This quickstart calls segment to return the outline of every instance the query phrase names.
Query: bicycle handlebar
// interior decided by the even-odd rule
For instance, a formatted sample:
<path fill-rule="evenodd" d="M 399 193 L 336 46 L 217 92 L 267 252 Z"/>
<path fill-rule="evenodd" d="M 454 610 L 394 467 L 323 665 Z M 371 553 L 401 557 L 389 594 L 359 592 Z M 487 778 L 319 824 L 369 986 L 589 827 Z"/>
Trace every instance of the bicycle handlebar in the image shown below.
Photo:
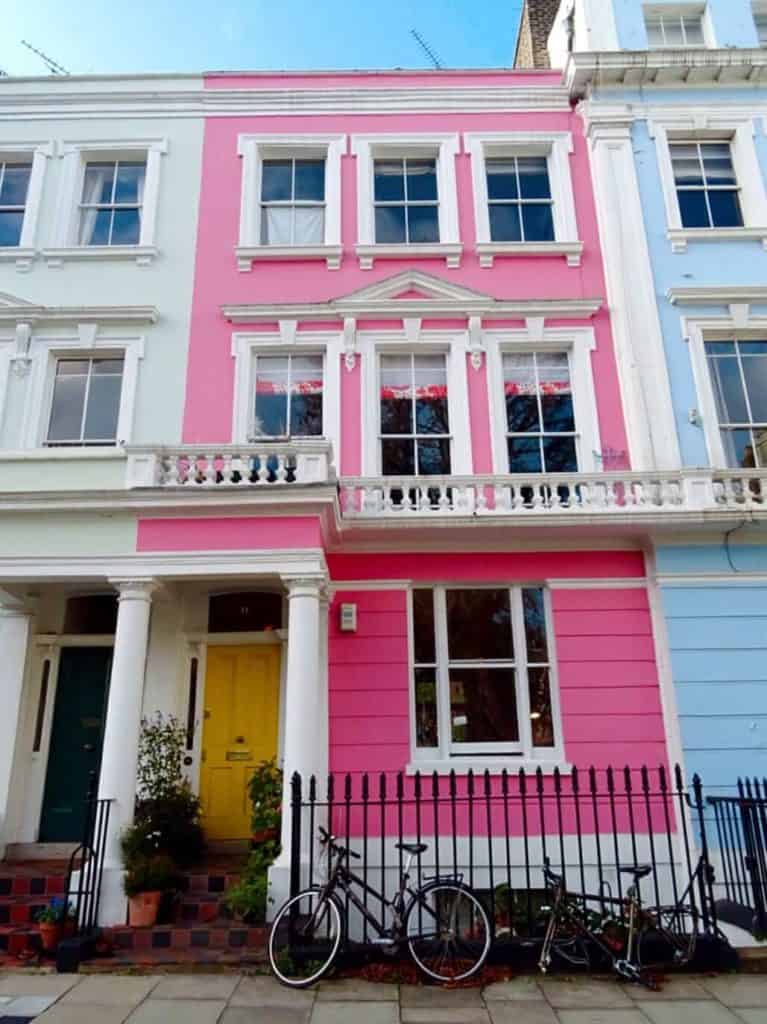
<path fill-rule="evenodd" d="M 322 826 L 318 826 L 318 830 L 320 834 L 320 841 L 321 845 L 325 846 L 329 845 L 330 849 L 342 856 L 348 856 L 357 859 L 361 859 L 359 854 L 354 851 L 336 843 L 336 837 L 327 832 Z"/>

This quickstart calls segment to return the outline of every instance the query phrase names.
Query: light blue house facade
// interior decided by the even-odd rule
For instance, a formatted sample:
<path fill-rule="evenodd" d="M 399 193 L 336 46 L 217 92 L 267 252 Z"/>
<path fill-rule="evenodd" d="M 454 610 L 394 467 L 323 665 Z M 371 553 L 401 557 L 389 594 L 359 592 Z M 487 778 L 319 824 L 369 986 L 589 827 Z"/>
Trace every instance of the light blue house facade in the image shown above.
<path fill-rule="evenodd" d="M 713 469 L 713 491 L 738 495 L 739 514 L 655 533 L 647 544 L 647 571 L 658 592 L 669 685 L 671 750 L 683 759 L 688 773 L 700 772 L 709 793 L 730 791 L 739 776 L 767 776 L 767 392 L 767 48 L 767 4 L 738 0 L 679 3 L 633 0 L 563 0 L 547 42 L 552 65 L 561 67 L 587 124 L 613 322 L 615 326 L 624 399 L 628 411 L 632 467 L 646 469 Z"/>

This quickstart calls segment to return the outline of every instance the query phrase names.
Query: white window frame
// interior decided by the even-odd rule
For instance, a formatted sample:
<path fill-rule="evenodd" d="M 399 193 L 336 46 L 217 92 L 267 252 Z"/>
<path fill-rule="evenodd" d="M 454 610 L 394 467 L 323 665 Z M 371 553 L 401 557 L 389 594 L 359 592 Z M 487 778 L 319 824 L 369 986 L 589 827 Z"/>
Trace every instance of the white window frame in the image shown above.
<path fill-rule="evenodd" d="M 245 444 L 252 440 L 256 356 L 276 355 L 323 355 L 323 435 L 291 438 L 291 443 L 316 443 L 324 438 L 332 443 L 334 464 L 340 465 L 340 444 L 341 440 L 340 417 L 340 381 L 343 341 L 341 332 L 307 331 L 297 331 L 288 333 L 270 332 L 235 332 L 232 336 L 232 354 L 235 361 L 235 383 L 232 426 L 232 444 Z M 269 435 L 265 435 L 259 440 L 270 441 Z"/>
<path fill-rule="evenodd" d="M 54 379 L 51 391 L 51 399 L 48 409 L 48 420 L 45 433 L 45 448 L 68 448 L 117 446 L 118 442 L 117 420 L 115 426 L 115 439 L 103 438 L 97 441 L 87 441 L 82 438 L 52 440 L 50 436 L 56 383 L 60 379 L 58 371 L 61 362 L 82 361 L 88 364 L 81 414 L 79 434 L 83 434 L 90 407 L 90 399 L 94 375 L 94 362 L 108 360 L 122 363 L 119 376 L 121 398 L 124 378 L 124 357 L 120 354 L 99 354 L 84 356 L 57 356 L 54 363 L 53 375 Z M 118 422 L 119 420 L 119 403 L 118 405 Z"/>
<path fill-rule="evenodd" d="M 77 336 L 42 337 L 33 334 L 30 345 L 31 372 L 27 389 L 21 434 L 23 447 L 27 449 L 41 448 L 52 453 L 64 450 L 69 456 L 119 450 L 132 441 L 139 364 L 144 355 L 144 336 L 97 336 L 92 325 L 84 325 Z M 123 376 L 115 444 L 105 445 L 83 445 L 47 446 L 47 436 L 53 393 L 56 363 L 59 358 L 83 358 L 106 357 L 110 355 L 124 359 Z"/>
<path fill-rule="evenodd" d="M 569 158 L 573 152 L 573 141 L 571 132 L 487 132 L 463 134 L 465 147 L 471 158 L 476 236 L 476 245 L 481 267 L 492 267 L 496 256 L 565 255 L 568 266 L 580 266 L 583 244 L 579 239 Z M 551 242 L 500 242 L 491 240 L 486 169 L 486 160 L 497 158 L 508 158 L 514 156 L 546 156 L 551 193 L 555 240 Z"/>
<path fill-rule="evenodd" d="M 341 159 L 346 150 L 347 138 L 345 134 L 242 134 L 238 136 L 237 151 L 242 160 L 242 176 L 238 243 L 235 250 L 239 271 L 250 272 L 254 261 L 325 260 L 328 269 L 340 269 L 342 254 L 341 219 Z M 325 162 L 325 236 L 322 244 L 278 246 L 261 244 L 261 189 L 263 160 L 288 158 L 303 159 L 322 158 Z"/>
<path fill-rule="evenodd" d="M 713 28 L 707 3 L 680 3 L 678 4 L 643 4 L 643 18 L 647 39 L 647 48 L 654 52 L 683 49 L 699 50 L 705 48 L 713 48 L 716 44 Z M 684 17 L 691 18 L 696 17 L 700 18 L 703 39 L 702 43 L 665 44 L 660 46 L 650 45 L 649 36 L 647 32 L 648 21 L 656 19 L 680 20 Z M 683 35 L 685 31 L 682 25 Z"/>
<path fill-rule="evenodd" d="M 425 133 L 403 134 L 364 134 L 351 136 L 351 152 L 357 159 L 357 213 L 358 235 L 356 250 L 361 270 L 372 269 L 376 259 L 444 258 L 449 268 L 459 268 L 463 249 L 460 237 L 455 159 L 460 149 L 458 134 Z M 374 161 L 399 158 L 436 158 L 438 201 L 439 243 L 420 243 L 378 244 L 375 237 L 374 194 Z"/>
<path fill-rule="evenodd" d="M 471 434 L 466 366 L 466 335 L 440 331 L 424 331 L 414 340 L 401 331 L 358 332 L 358 344 L 362 362 L 363 428 L 362 451 L 364 476 L 381 477 L 380 443 L 380 355 L 409 353 L 416 354 L 446 354 L 448 398 L 448 413 L 450 428 L 451 476 L 472 474 Z"/>
<path fill-rule="evenodd" d="M 578 473 L 602 472 L 601 445 L 595 387 L 590 354 L 596 349 L 596 338 L 592 328 L 554 328 L 544 330 L 539 337 L 531 338 L 528 330 L 487 330 L 483 332 L 487 353 L 489 398 L 493 463 L 497 475 L 509 475 L 507 445 L 507 425 L 504 392 L 503 355 L 528 352 L 568 353 L 576 430 L 576 450 L 578 462 Z"/>
<path fill-rule="evenodd" d="M 755 124 L 752 116 L 734 117 L 725 111 L 717 112 L 698 111 L 694 114 L 661 116 L 653 119 L 649 122 L 650 135 L 655 138 L 656 150 L 667 221 L 667 234 L 673 253 L 685 252 L 690 241 L 757 240 L 767 249 L 767 194 L 754 142 Z M 735 171 L 744 224 L 740 227 L 722 228 L 687 228 L 682 225 L 669 143 L 730 141 L 733 167 Z"/>
<path fill-rule="evenodd" d="M 15 262 L 16 269 L 22 272 L 30 270 L 36 254 L 38 228 L 44 181 L 46 175 L 48 159 L 52 157 L 54 151 L 53 142 L 26 142 L 4 141 L 0 147 L 0 161 L 18 161 L 31 162 L 32 167 L 29 181 L 21 234 L 18 246 L 0 247 L 0 262 Z"/>
<path fill-rule="evenodd" d="M 762 48 L 767 48 L 767 2 L 764 0 L 757 0 L 752 5 L 752 15 L 754 23 L 754 28 L 757 38 L 757 45 Z M 764 29 L 764 40 L 762 40 L 762 33 L 760 29 L 760 22 Z"/>
<path fill-rule="evenodd" d="M 411 763 L 407 770 L 432 771 L 467 770 L 471 768 L 476 771 L 527 768 L 570 769 L 564 762 L 565 756 L 551 596 L 549 589 L 543 581 L 504 581 L 475 583 L 463 580 L 454 582 L 414 582 L 408 590 L 409 700 Z M 519 743 L 487 745 L 487 753 L 482 752 L 483 745 L 477 744 L 477 751 L 450 752 L 452 731 L 450 718 L 449 661 L 445 594 L 447 590 L 504 589 L 512 593 L 512 627 L 515 652 L 526 651 L 526 643 L 521 591 L 528 588 L 543 589 L 547 642 L 554 745 L 550 747 L 533 747 L 529 713 L 529 688 L 527 659 L 514 658 L 517 690 L 517 711 L 520 735 Z M 435 634 L 437 717 L 440 744 L 437 748 L 417 747 L 417 725 L 415 715 L 415 670 L 413 590 L 432 589 L 435 599 Z"/>
<path fill-rule="evenodd" d="M 59 267 L 69 260 L 133 260 L 140 266 L 149 265 L 157 255 L 157 222 L 162 156 L 167 153 L 168 143 L 166 138 L 146 138 L 64 142 L 60 147 L 59 156 L 62 160 L 57 220 L 54 231 L 54 245 L 42 250 L 49 267 Z M 81 201 L 87 163 L 121 161 L 139 162 L 143 159 L 147 163 L 141 209 L 141 225 L 139 241 L 137 245 L 82 245 L 79 241 Z"/>

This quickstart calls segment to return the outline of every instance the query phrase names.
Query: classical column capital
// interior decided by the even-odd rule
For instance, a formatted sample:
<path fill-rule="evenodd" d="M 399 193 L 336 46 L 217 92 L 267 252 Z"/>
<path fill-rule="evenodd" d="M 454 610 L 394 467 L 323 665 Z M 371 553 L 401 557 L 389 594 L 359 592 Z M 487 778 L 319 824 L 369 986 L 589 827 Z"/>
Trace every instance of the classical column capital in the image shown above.
<path fill-rule="evenodd" d="M 108 582 L 117 590 L 118 601 L 133 600 L 150 602 L 154 593 L 156 592 L 160 585 L 156 579 L 148 578 L 111 578 Z"/>
<path fill-rule="evenodd" d="M 283 576 L 282 578 L 287 590 L 287 596 L 289 601 L 296 597 L 313 597 L 320 598 L 327 583 L 325 576 L 321 575 L 313 576 L 309 575 L 303 576 Z"/>

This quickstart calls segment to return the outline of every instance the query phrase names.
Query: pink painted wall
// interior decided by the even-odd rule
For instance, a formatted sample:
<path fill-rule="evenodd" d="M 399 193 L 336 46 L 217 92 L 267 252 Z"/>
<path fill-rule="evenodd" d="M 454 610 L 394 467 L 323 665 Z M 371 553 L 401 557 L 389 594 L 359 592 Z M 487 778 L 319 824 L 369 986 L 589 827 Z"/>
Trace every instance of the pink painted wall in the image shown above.
<path fill-rule="evenodd" d="M 199 551 L 321 548 L 323 544 L 319 520 L 311 517 L 263 516 L 254 517 L 145 518 L 138 521 L 137 536 L 137 551 Z"/>
<path fill-rule="evenodd" d="M 243 116 L 210 118 L 206 121 L 196 266 L 183 435 L 187 443 L 230 441 L 233 393 L 232 326 L 224 320 L 219 309 L 224 303 L 322 301 L 345 294 L 413 267 L 499 298 L 605 298 L 605 288 L 586 146 L 580 119 L 572 111 L 460 114 Z M 568 267 L 563 257 L 497 259 L 493 268 L 481 268 L 476 254 L 470 158 L 463 150 L 456 159 L 460 230 L 465 252 L 459 270 L 448 270 L 443 260 L 379 261 L 372 271 L 361 271 L 353 251 L 356 240 L 356 159 L 348 153 L 342 159 L 342 239 L 344 255 L 340 271 L 327 271 L 324 262 L 282 263 L 259 262 L 250 273 L 238 272 L 234 252 L 238 234 L 242 163 L 237 155 L 238 133 L 326 133 L 480 131 L 568 130 L 574 135 L 574 153 L 570 161 L 580 236 L 585 246 L 581 267 Z M 247 90 L 344 87 L 371 89 L 404 86 L 419 88 L 431 85 L 498 85 L 528 87 L 532 84 L 551 85 L 560 81 L 557 73 L 479 72 L 214 75 L 206 78 L 206 88 Z M 597 343 L 592 359 L 603 448 L 627 451 L 608 313 L 603 308 L 593 319 Z M 342 394 L 342 472 L 357 473 L 360 463 L 360 378 L 343 374 Z M 470 380 L 472 447 L 477 472 L 490 470 L 486 382 L 483 372 Z"/>

